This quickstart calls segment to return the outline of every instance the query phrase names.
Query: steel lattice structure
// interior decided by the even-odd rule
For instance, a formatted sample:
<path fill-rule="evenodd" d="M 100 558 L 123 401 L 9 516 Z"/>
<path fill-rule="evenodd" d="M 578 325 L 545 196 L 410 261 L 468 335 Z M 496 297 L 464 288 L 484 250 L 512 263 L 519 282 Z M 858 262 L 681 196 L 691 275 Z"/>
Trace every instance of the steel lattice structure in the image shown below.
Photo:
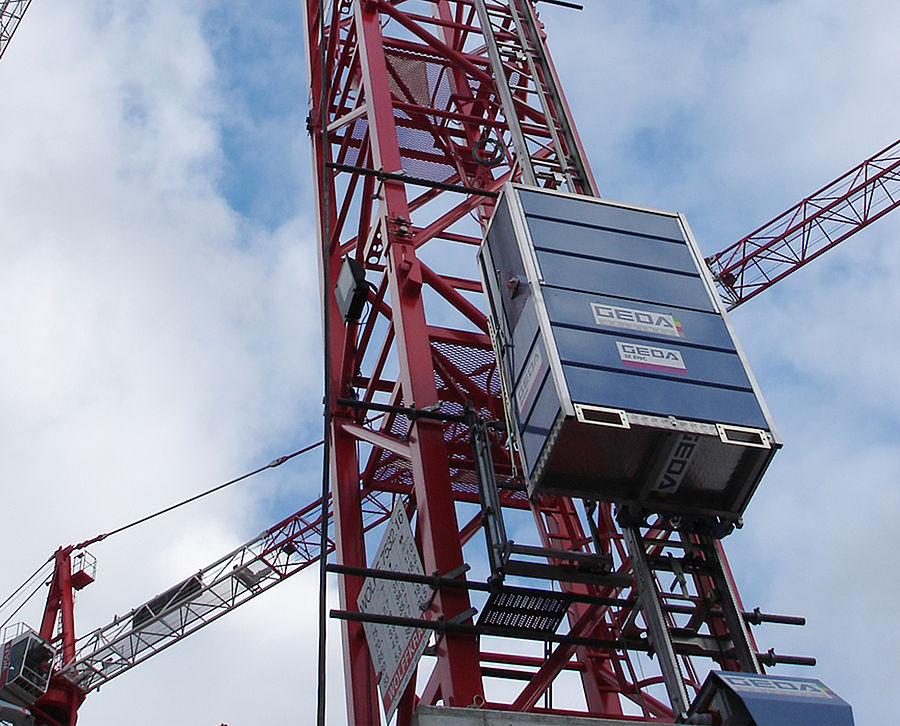
<path fill-rule="evenodd" d="M 465 409 L 480 419 L 503 419 L 501 391 L 473 259 L 498 190 L 507 179 L 594 196 L 597 192 L 544 43 L 543 31 L 531 1 L 489 2 L 482 0 L 339 0 L 331 5 L 307 0 L 306 19 L 312 138 L 316 168 L 323 296 L 331 296 L 345 255 L 364 265 L 372 285 L 367 318 L 346 324 L 334 310 L 328 317 L 333 502 L 343 624 L 344 662 L 350 723 L 378 723 L 381 717 L 364 629 L 356 605 L 367 560 L 363 501 L 407 496 L 426 573 L 457 578 L 467 563 L 463 550 L 482 525 L 478 487 Z M 537 542 L 518 551 L 544 553 L 543 565 L 554 569 L 539 586 L 565 595 L 569 632 L 563 636 L 527 628 L 492 629 L 472 622 L 475 573 L 459 587 L 440 582 L 423 620 L 437 634 L 418 690 L 410 686 L 401 702 L 398 723 L 410 723 L 414 708 L 433 705 L 555 711 L 547 693 L 560 673 L 573 668 L 581 678 L 584 714 L 614 717 L 629 713 L 664 719 L 680 711 L 704 675 L 689 656 L 710 656 L 726 669 L 760 670 L 752 638 L 745 634 L 743 655 L 736 645 L 745 618 L 729 619 L 725 592 L 735 613 L 742 610 L 719 546 L 657 526 L 629 529 L 651 580 L 657 584 L 661 628 L 681 633 L 672 646 L 672 672 L 637 675 L 651 663 L 641 655 L 660 647 L 659 638 L 648 632 L 626 540 L 607 504 L 587 509 L 569 498 L 544 496 L 528 501 L 508 450 L 496 445 L 493 450 L 504 513 L 529 515 Z M 676 567 L 677 592 L 659 584 L 659 572 L 673 552 L 701 563 L 687 576 Z M 486 634 L 546 642 L 546 659 L 487 642 Z M 610 563 L 604 575 L 585 573 L 579 563 L 593 559 Z M 374 423 L 363 418 L 377 404 L 385 414 Z M 523 687 L 485 689 L 494 678 Z M 517 563 L 520 571 L 539 578 L 533 563 Z"/>
<path fill-rule="evenodd" d="M 30 4 L 32 0 L 3 0 L 0 3 L 0 57 L 1 59 L 23 16 Z"/>
<path fill-rule="evenodd" d="M 320 502 L 313 502 L 296 513 L 266 530 L 256 537 L 147 603 L 101 627 L 78 638 L 74 645 L 74 656 L 70 661 L 56 664 L 60 674 L 85 693 L 98 689 L 108 681 L 253 598 L 317 561 L 319 553 Z M 375 525 L 388 515 L 384 512 L 372 512 Z"/>
<path fill-rule="evenodd" d="M 895 142 L 742 239 L 718 253 L 707 258 L 723 298 L 731 309 L 753 297 L 900 205 L 900 142 Z"/>

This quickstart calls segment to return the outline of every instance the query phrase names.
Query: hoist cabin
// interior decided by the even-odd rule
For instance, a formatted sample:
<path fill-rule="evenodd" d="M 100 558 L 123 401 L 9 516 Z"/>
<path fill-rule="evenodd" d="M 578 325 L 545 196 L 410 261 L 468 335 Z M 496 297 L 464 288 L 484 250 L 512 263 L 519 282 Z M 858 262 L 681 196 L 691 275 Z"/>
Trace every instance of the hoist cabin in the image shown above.
<path fill-rule="evenodd" d="M 683 215 L 559 192 L 506 184 L 478 254 L 510 421 L 524 465 L 529 494 L 558 493 L 628 505 L 643 511 L 707 515 L 733 522 L 743 511 L 780 441 Z"/>

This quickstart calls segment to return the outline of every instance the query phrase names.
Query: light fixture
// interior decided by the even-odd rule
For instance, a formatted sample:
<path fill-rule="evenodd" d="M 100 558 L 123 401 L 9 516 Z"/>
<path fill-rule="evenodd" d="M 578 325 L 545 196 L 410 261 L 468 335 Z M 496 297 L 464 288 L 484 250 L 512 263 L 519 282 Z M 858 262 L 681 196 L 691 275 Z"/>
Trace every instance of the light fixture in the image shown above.
<path fill-rule="evenodd" d="M 356 322 L 360 319 L 368 294 L 369 286 L 365 278 L 365 271 L 361 264 L 348 256 L 344 256 L 334 291 L 339 309 L 345 322 Z"/>

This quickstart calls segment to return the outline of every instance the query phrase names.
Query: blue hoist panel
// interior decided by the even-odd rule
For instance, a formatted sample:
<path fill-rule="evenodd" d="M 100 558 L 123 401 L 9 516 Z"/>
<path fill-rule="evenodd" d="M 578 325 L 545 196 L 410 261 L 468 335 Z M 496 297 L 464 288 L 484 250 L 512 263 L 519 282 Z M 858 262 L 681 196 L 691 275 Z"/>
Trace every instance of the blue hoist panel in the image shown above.
<path fill-rule="evenodd" d="M 698 717 L 707 714 L 712 717 L 711 722 L 727 726 L 782 726 L 786 724 L 793 726 L 854 726 L 852 707 L 817 679 L 730 672 L 710 672 L 691 708 L 687 723 L 705 723 Z"/>
<path fill-rule="evenodd" d="M 515 435 L 527 470 L 529 492 L 556 492 L 635 505 L 647 510 L 709 514 L 732 520 L 741 514 L 780 441 L 683 216 L 609 201 L 506 184 L 478 255 L 489 304 L 495 344 Z"/>

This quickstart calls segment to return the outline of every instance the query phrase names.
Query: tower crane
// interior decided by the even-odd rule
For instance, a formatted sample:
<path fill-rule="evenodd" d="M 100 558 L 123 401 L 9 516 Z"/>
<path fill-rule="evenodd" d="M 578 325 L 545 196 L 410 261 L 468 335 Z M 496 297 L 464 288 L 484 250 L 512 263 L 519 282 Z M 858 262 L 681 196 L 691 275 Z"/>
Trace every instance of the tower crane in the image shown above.
<path fill-rule="evenodd" d="M 327 347 L 332 492 L 195 575 L 87 636 L 75 640 L 71 593 L 93 580 L 88 559 L 72 569 L 73 547 L 59 549 L 41 633 L 23 631 L 7 642 L 53 667 L 33 672 L 42 692 L 9 693 L 45 723 L 73 723 L 83 695 L 317 560 L 316 536 L 330 523 L 342 604 L 332 615 L 342 621 L 349 719 L 356 723 L 380 723 L 382 706 L 401 723 L 464 723 L 459 707 L 534 713 L 571 718 L 576 710 L 553 705 L 551 684 L 565 670 L 577 671 L 583 687 L 582 717 L 702 720 L 695 706 L 714 689 L 698 659 L 785 687 L 802 681 L 763 679 L 763 667 L 811 659 L 759 651 L 747 623 L 801 621 L 744 610 L 720 541 L 739 521 L 739 511 L 649 501 L 555 489 L 530 481 L 522 435 L 515 437 L 510 385 L 502 369 L 506 346 L 495 310 L 485 312 L 483 281 L 460 272 L 483 242 L 499 201 L 538 190 L 549 199 L 582 199 L 597 209 L 599 193 L 545 44 L 543 29 L 531 1 L 442 0 L 400 3 L 307 0 L 306 20 L 312 137 L 316 167 Z M 732 246 L 705 259 L 723 299 L 734 308 L 897 206 L 898 141 Z M 425 660 L 410 659 L 391 700 L 375 686 L 400 672 L 377 671 L 371 646 L 380 627 L 400 638 L 427 631 Z M 373 535 L 395 524 L 402 531 L 414 520 L 419 572 L 372 564 Z M 364 590 L 386 580 L 426 589 L 426 606 L 417 615 L 368 611 L 359 604 Z M 520 654 L 520 642 L 540 642 L 546 656 Z M 771 451 L 778 440 L 765 430 L 752 444 Z M 488 683 L 524 684 L 513 692 L 488 690 Z M 484 530 L 488 553 L 468 555 Z M 510 294 L 535 280 L 511 279 Z M 659 670 L 643 676 L 651 653 Z M 352 311 L 362 305 L 371 311 L 364 320 Z M 384 413 L 373 426 L 364 414 Z M 684 429 L 680 442 L 700 430 Z"/>
<path fill-rule="evenodd" d="M 101 537 L 56 551 L 47 602 L 39 633 L 17 624 L 7 635 L 5 644 L 7 664 L 0 679 L 0 693 L 10 708 L 28 707 L 20 722 L 75 725 L 78 709 L 86 695 L 157 653 L 254 598 L 318 560 L 320 538 L 320 502 L 313 502 L 239 547 L 121 617 L 76 639 L 74 631 L 74 593 L 94 582 L 96 561 L 85 547 L 106 537 Z M 375 516 L 369 526 L 377 526 L 384 518 Z M 0 718 L 16 719 L 0 710 Z"/>

